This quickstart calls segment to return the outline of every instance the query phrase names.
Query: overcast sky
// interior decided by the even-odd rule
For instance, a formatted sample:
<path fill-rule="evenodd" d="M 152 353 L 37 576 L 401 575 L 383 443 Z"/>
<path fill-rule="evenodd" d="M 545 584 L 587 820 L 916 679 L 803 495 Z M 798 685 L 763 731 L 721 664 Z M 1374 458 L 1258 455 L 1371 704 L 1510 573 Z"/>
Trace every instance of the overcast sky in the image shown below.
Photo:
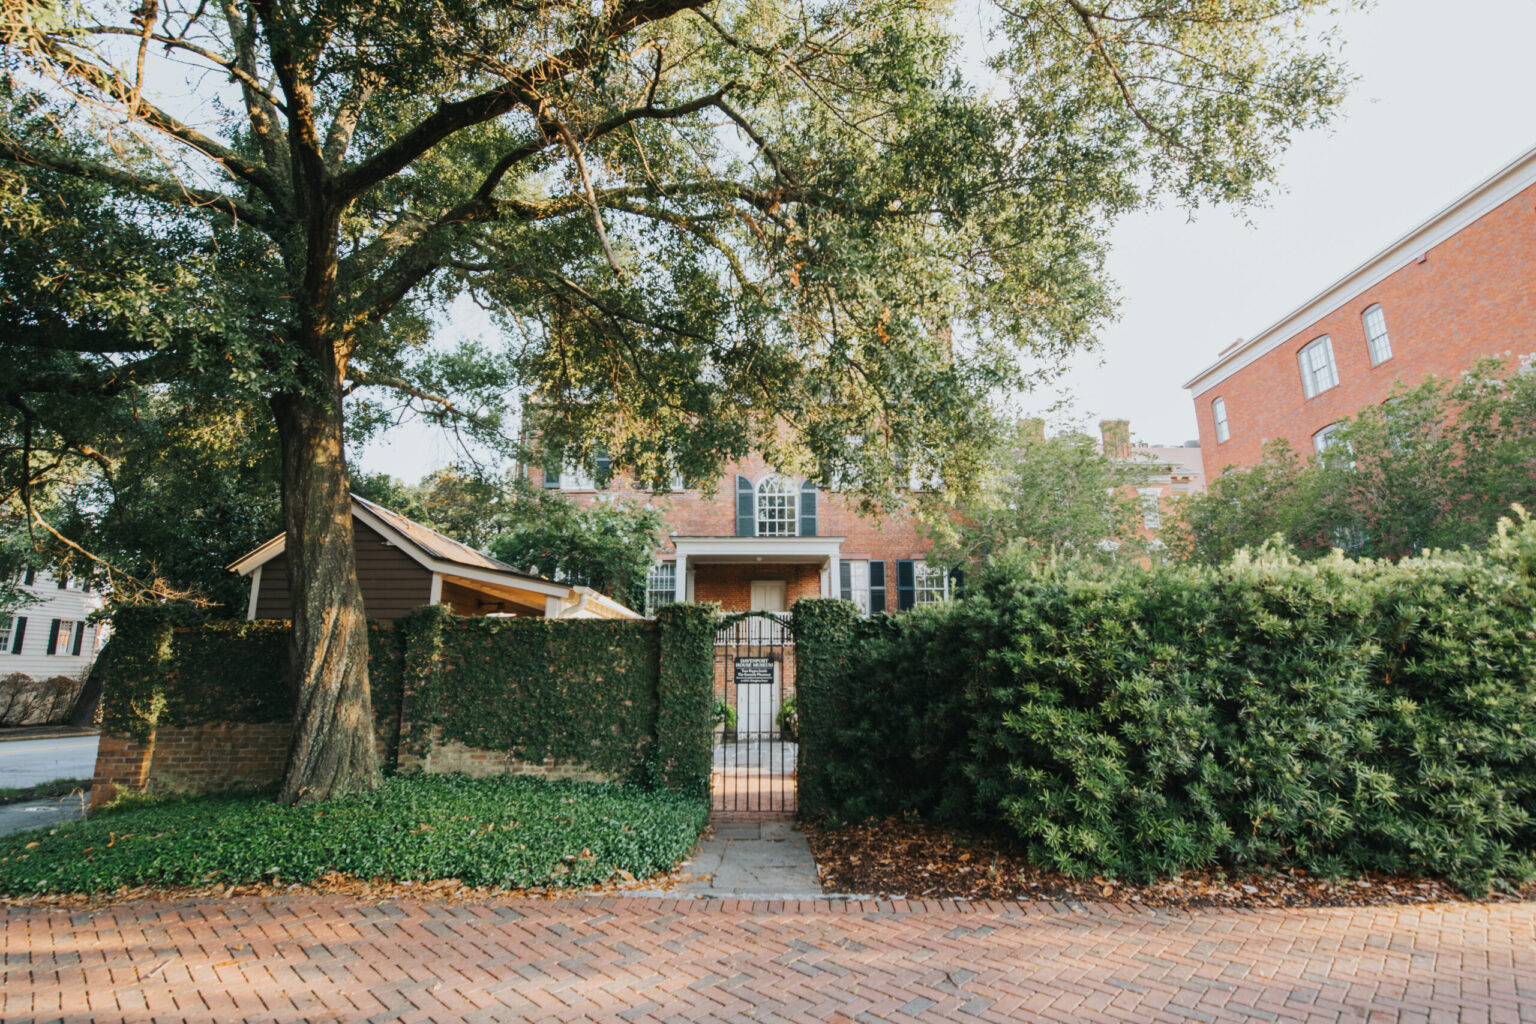
<path fill-rule="evenodd" d="M 1109 270 L 1121 293 L 1120 319 L 1102 331 L 1102 348 L 1075 360 L 1064 381 L 1082 421 L 1128 417 L 1137 440 L 1173 445 L 1196 436 L 1192 399 L 1180 386 L 1235 339 L 1253 336 L 1536 143 L 1536 108 L 1531 82 L 1531 46 L 1536 37 L 1536 0 L 1381 0 L 1372 11 L 1346 13 L 1340 27 L 1344 58 L 1359 80 L 1334 126 L 1299 138 L 1284 158 L 1280 190 L 1266 206 L 1241 213 L 1206 208 L 1194 221 L 1176 207 L 1125 218 L 1114 230 Z M 457 450 L 438 431 L 405 426 L 363 454 L 362 468 L 414 480 L 454 460 Z M 474 335 L 492 328 L 474 307 L 462 302 L 454 311 L 451 334 Z M 1055 394 L 1024 403 L 1044 410 Z"/>

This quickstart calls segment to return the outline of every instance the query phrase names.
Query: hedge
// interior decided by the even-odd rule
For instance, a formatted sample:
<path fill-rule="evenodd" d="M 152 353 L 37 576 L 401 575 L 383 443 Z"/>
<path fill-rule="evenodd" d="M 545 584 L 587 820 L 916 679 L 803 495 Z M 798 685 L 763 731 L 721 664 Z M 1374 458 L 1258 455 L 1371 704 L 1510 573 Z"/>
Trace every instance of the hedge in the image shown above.
<path fill-rule="evenodd" d="M 1007 830 L 1021 839 L 1037 862 L 1079 875 L 1168 876 L 1198 866 L 1293 867 L 1333 876 L 1369 870 L 1444 876 L 1475 893 L 1536 875 L 1536 524 L 1506 525 L 1486 552 L 1430 553 L 1397 563 L 1332 558 L 1306 563 L 1273 546 L 1215 568 L 1180 566 L 1100 572 L 1064 566 L 992 565 L 964 602 L 863 622 L 816 601 L 796 604 L 795 625 L 802 702 L 801 805 L 836 822 L 905 811 L 965 826 Z"/>
<path fill-rule="evenodd" d="M 713 609 L 691 605 L 670 607 L 657 621 L 455 617 L 445 606 L 426 606 L 386 627 L 370 624 L 370 687 L 377 728 L 389 740 L 388 767 L 394 767 L 400 743 L 416 755 L 425 754 L 433 741 L 458 741 L 472 748 L 512 752 L 522 760 L 578 762 L 610 775 L 659 782 L 693 795 L 707 792 L 710 768 Z M 114 635 L 101 657 L 111 660 L 102 713 L 105 732 L 148 738 L 158 726 L 278 722 L 291 718 L 292 698 L 288 683 L 288 627 L 283 621 L 205 623 L 196 612 L 177 606 L 121 609 L 114 617 Z"/>

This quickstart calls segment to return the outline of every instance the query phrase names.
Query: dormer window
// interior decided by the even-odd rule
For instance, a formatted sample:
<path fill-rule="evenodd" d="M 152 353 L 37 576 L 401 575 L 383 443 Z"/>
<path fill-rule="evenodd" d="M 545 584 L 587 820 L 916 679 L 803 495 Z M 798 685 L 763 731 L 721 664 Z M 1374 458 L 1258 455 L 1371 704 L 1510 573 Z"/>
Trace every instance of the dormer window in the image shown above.
<path fill-rule="evenodd" d="M 788 481 L 781 476 L 774 474 L 766 477 L 757 485 L 756 514 L 756 535 L 764 537 L 784 537 L 797 535 L 797 524 L 796 493 Z"/>

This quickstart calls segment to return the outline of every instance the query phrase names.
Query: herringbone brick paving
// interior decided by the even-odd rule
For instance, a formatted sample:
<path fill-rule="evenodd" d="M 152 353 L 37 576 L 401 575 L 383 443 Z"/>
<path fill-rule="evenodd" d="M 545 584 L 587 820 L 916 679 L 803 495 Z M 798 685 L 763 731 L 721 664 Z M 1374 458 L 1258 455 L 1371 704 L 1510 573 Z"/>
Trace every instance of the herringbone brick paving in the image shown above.
<path fill-rule="evenodd" d="M 410 903 L 369 905 L 336 897 L 137 902 L 91 911 L 9 908 L 4 911 L 0 1020 L 313 1021 L 734 1021 L 1029 1020 L 1052 1021 L 1536 1021 L 1536 903 L 1339 909 L 1150 911 L 1118 905 L 683 901 L 664 899 L 598 899 L 460 904 Z"/>

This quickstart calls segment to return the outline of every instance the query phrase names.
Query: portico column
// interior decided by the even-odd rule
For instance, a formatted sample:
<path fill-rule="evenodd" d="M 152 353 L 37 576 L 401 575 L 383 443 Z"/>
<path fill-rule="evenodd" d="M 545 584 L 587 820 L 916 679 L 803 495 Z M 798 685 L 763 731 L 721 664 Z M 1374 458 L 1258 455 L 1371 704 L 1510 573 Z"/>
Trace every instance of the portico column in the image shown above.
<path fill-rule="evenodd" d="M 840 587 L 840 558 L 838 553 L 834 552 L 829 557 L 826 592 L 821 596 L 829 598 L 840 598 L 841 594 Z"/>
<path fill-rule="evenodd" d="M 680 545 L 676 552 L 675 575 L 675 601 L 683 604 L 687 599 L 687 555 L 684 549 Z"/>

